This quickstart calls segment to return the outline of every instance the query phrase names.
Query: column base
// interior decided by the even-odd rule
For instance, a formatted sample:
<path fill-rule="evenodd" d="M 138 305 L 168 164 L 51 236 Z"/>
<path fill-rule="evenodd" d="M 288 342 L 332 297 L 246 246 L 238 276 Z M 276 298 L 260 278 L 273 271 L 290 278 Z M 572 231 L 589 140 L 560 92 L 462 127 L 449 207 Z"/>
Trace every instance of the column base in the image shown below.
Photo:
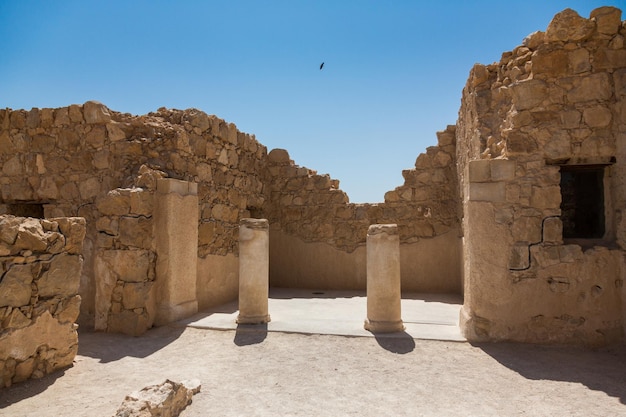
<path fill-rule="evenodd" d="M 390 333 L 401 332 L 405 330 L 402 320 L 396 321 L 375 321 L 366 319 L 364 325 L 365 330 L 367 330 L 373 333 Z"/>
<path fill-rule="evenodd" d="M 237 317 L 236 322 L 238 324 L 262 324 L 267 323 L 271 321 L 270 315 L 248 316 L 242 316 L 241 314 Z"/>

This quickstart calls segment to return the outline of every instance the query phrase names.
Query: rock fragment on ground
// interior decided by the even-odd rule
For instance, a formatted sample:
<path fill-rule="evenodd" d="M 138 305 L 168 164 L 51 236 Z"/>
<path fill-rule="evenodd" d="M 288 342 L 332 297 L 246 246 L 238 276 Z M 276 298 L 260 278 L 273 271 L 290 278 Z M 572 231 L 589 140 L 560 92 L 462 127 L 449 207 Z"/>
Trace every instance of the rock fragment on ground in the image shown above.
<path fill-rule="evenodd" d="M 199 392 L 201 388 L 200 382 L 196 380 L 183 381 L 179 383 L 168 379 L 161 384 L 148 386 L 137 392 L 132 393 L 126 397 L 116 412 L 114 417 L 177 417 L 192 401 L 193 395 Z"/>

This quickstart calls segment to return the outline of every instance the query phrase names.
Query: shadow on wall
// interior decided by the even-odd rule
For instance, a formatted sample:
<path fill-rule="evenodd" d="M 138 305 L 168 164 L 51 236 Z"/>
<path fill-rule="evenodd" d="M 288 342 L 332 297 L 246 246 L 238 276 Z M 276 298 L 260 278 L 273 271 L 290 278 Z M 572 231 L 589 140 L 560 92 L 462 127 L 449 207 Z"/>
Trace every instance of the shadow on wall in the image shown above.
<path fill-rule="evenodd" d="M 594 351 L 573 347 L 547 346 L 508 343 L 486 344 L 472 344 L 481 349 L 504 366 L 531 380 L 547 380 L 580 383 L 593 390 L 603 392 L 612 397 L 618 398 L 622 404 L 626 404 L 626 385 L 623 380 L 626 373 L 626 346 L 621 346 Z"/>
<path fill-rule="evenodd" d="M 78 355 L 91 357 L 97 359 L 102 363 L 107 363 L 116 361 L 126 357 L 144 358 L 162 349 L 180 337 L 186 327 L 161 326 L 149 330 L 140 337 L 109 333 L 93 332 L 79 333 L 79 346 Z"/>

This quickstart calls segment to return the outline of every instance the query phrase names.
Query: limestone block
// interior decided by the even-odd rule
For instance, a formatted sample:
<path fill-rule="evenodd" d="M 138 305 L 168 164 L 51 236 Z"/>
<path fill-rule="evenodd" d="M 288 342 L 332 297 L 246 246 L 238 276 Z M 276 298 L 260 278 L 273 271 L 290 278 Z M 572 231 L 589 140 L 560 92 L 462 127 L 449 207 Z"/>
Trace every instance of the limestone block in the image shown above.
<path fill-rule="evenodd" d="M 560 131 L 562 132 L 556 132 L 550 136 L 543 146 L 543 150 L 544 156 L 548 162 L 562 160 L 571 157 L 572 151 L 571 139 L 567 132 Z"/>
<path fill-rule="evenodd" d="M 523 241 L 531 243 L 537 243 L 541 241 L 542 235 L 541 225 L 543 220 L 539 217 L 531 217 L 523 216 L 514 220 L 511 230 L 514 241 Z"/>
<path fill-rule="evenodd" d="M 49 269 L 43 273 L 41 277 L 37 282 L 39 296 L 44 298 L 48 297 L 59 296 L 65 297 L 75 295 L 78 291 L 82 266 L 82 258 L 78 255 L 70 255 L 63 253 L 54 257 L 49 264 Z"/>
<path fill-rule="evenodd" d="M 545 34 L 546 41 L 551 42 L 582 41 L 592 36 L 596 26 L 595 22 L 581 17 L 573 10 L 568 8 L 557 14 L 549 24 Z"/>
<path fill-rule="evenodd" d="M 276 148 L 271 150 L 268 155 L 268 161 L 271 163 L 278 163 L 285 164 L 290 162 L 290 157 L 288 153 L 285 149 L 280 149 Z"/>
<path fill-rule="evenodd" d="M 92 125 L 84 137 L 84 142 L 92 147 L 96 149 L 101 149 L 104 145 L 106 141 L 106 137 L 107 131 L 106 127 L 101 125 Z"/>
<path fill-rule="evenodd" d="M 122 295 L 122 304 L 125 309 L 130 310 L 137 308 L 145 308 L 149 304 L 152 297 L 153 282 L 126 282 L 124 285 Z"/>
<path fill-rule="evenodd" d="M 543 222 L 543 236 L 542 240 L 544 243 L 555 244 L 562 244 L 563 239 L 562 234 L 563 225 L 561 219 L 557 217 L 548 217 Z"/>
<path fill-rule="evenodd" d="M 591 67 L 590 55 L 587 49 L 581 48 L 572 51 L 568 53 L 568 63 L 569 67 L 574 74 L 578 74 L 590 71 Z"/>
<path fill-rule="evenodd" d="M 491 183 L 470 183 L 469 192 L 469 200 L 474 201 L 478 201 L 499 202 L 506 201 L 506 184 L 503 182 L 495 182 Z"/>
<path fill-rule="evenodd" d="M 610 124 L 612 117 L 612 113 L 610 109 L 606 107 L 602 106 L 596 106 L 585 109 L 583 112 L 583 120 L 589 127 L 596 128 L 606 127 Z"/>
<path fill-rule="evenodd" d="M 532 56 L 532 70 L 535 75 L 540 74 L 545 74 L 549 76 L 562 76 L 568 73 L 569 65 L 569 57 L 567 51 L 561 49 L 557 49 L 546 44 L 545 47 L 539 47 L 537 51 Z"/>
<path fill-rule="evenodd" d="M 119 218 L 119 241 L 122 245 L 135 248 L 146 249 L 150 249 L 153 244 L 153 223 L 151 218 L 141 217 L 125 217 L 127 216 Z"/>
<path fill-rule="evenodd" d="M 511 251 L 509 257 L 508 265 L 508 269 L 513 270 L 523 270 L 529 268 L 530 264 L 530 255 L 528 242 L 517 242 L 511 247 Z"/>
<path fill-rule="evenodd" d="M 553 186 L 543 187 L 533 186 L 532 188 L 531 201 L 530 199 L 531 206 L 536 208 L 543 209 L 559 209 L 561 202 L 561 194 L 559 186 Z"/>
<path fill-rule="evenodd" d="M 563 245 L 558 247 L 560 260 L 564 263 L 570 263 L 578 261 L 583 258 L 582 248 L 577 245 Z"/>
<path fill-rule="evenodd" d="M 111 122 L 106 124 L 106 129 L 109 139 L 111 142 L 115 142 L 123 140 L 126 138 L 126 134 L 122 128 L 121 128 L 120 124 L 115 122 Z"/>
<path fill-rule="evenodd" d="M 67 125 L 70 123 L 69 112 L 67 107 L 63 107 L 65 108 L 59 108 L 54 110 L 54 126 L 58 126 Z"/>
<path fill-rule="evenodd" d="M 622 69 L 616 70 L 613 75 L 615 84 L 615 92 L 616 96 L 626 96 L 626 68 Z"/>
<path fill-rule="evenodd" d="M 97 196 L 100 192 L 100 181 L 96 178 L 89 178 L 79 183 L 79 191 L 80 195 L 83 200 L 87 200 Z"/>
<path fill-rule="evenodd" d="M 54 350 L 52 364 L 52 369 L 59 369 L 72 364 L 73 359 L 77 352 L 77 345 L 78 341 L 77 332 L 69 324 L 61 324 L 46 310 L 41 316 L 37 317 L 31 325 L 24 328 L 15 330 L 3 339 L 3 343 L 0 343 L 0 360 L 5 360 L 9 357 L 19 361 L 24 361 L 36 355 L 38 349 L 42 346 L 46 345 L 49 350 Z"/>
<path fill-rule="evenodd" d="M 548 88 L 545 82 L 540 80 L 530 79 L 528 80 L 520 81 L 511 85 L 512 99 L 515 106 L 518 111 L 529 109 L 539 106 L 542 102 L 548 98 Z"/>
<path fill-rule="evenodd" d="M 147 250 L 106 250 L 100 252 L 98 257 L 105 264 L 102 266 L 116 276 L 114 281 L 121 280 L 127 282 L 142 282 L 151 280 L 154 274 L 151 271 L 153 256 L 152 252 Z"/>
<path fill-rule="evenodd" d="M 534 245 L 530 247 L 530 251 L 533 265 L 545 268 L 561 264 L 559 250 L 557 246 Z"/>
<path fill-rule="evenodd" d="M 55 318 L 61 323 L 74 323 L 77 319 L 79 315 L 80 311 L 81 297 L 80 295 L 73 295 L 75 296 L 66 299 L 59 303 L 56 310 L 54 314 Z"/>
<path fill-rule="evenodd" d="M 179 383 L 167 380 L 161 384 L 145 387 L 141 391 L 132 393 L 126 397 L 116 412 L 115 417 L 148 417 L 152 416 L 177 417 L 192 401 L 192 396 L 200 391 L 201 386 L 198 380 L 185 381 Z"/>
<path fill-rule="evenodd" d="M 69 118 L 72 123 L 82 123 L 84 119 L 83 118 L 83 106 L 74 104 L 69 106 L 68 111 Z"/>
<path fill-rule="evenodd" d="M 89 101 L 83 104 L 83 110 L 84 116 L 86 123 L 93 124 L 103 124 L 107 123 L 111 121 L 111 115 L 109 110 L 106 106 L 99 102 L 95 101 Z"/>
<path fill-rule="evenodd" d="M 190 109 L 187 115 L 187 119 L 192 127 L 197 128 L 202 132 L 203 132 L 210 128 L 211 124 L 210 123 L 209 117 L 205 112 L 195 109 Z"/>
<path fill-rule="evenodd" d="M 3 319 L 1 324 L 3 329 L 17 329 L 26 327 L 31 324 L 31 320 L 26 317 L 18 308 L 14 308 L 9 315 Z"/>
<path fill-rule="evenodd" d="M 621 10 L 615 7 L 605 6 L 593 10 L 590 14 L 590 18 L 596 22 L 597 31 L 602 34 L 609 35 L 613 35 L 617 34 L 621 25 Z"/>
<path fill-rule="evenodd" d="M 493 160 L 489 160 L 490 171 L 491 181 L 509 181 L 514 179 L 516 170 L 516 162 L 514 161 L 502 159 L 497 159 Z"/>
<path fill-rule="evenodd" d="M 15 156 L 9 159 L 3 164 L 2 169 L 2 173 L 8 176 L 18 176 L 24 174 L 23 163 L 22 165 L 21 159 L 19 155 L 15 155 Z"/>
<path fill-rule="evenodd" d="M 21 223 L 18 228 L 17 238 L 16 236 L 15 246 L 20 249 L 32 250 L 36 252 L 46 251 L 48 243 L 44 232 L 40 222 L 38 219 L 26 218 Z"/>
<path fill-rule="evenodd" d="M 157 180 L 157 192 L 163 194 L 176 193 L 183 196 L 190 195 L 197 195 L 197 184 L 186 181 L 169 178 L 162 178 Z"/>
<path fill-rule="evenodd" d="M 152 193 L 146 191 L 140 188 L 133 188 L 130 192 L 130 213 L 132 214 L 146 216 L 151 216 L 153 211 L 153 197 Z"/>
<path fill-rule="evenodd" d="M 84 218 L 76 217 L 65 217 L 61 218 L 53 218 L 49 219 L 58 223 L 59 229 L 66 239 L 65 242 L 65 250 L 70 254 L 81 254 L 82 252 L 83 243 L 86 233 L 86 221 Z"/>
<path fill-rule="evenodd" d="M 610 99 L 612 92 L 609 76 L 607 73 L 598 73 L 579 77 L 574 79 L 574 86 L 567 94 L 567 98 L 570 102 L 575 103 L 597 100 L 606 100 Z"/>
<path fill-rule="evenodd" d="M 13 216 L 6 215 L 2 215 L 0 218 L 0 241 L 4 242 L 12 246 L 15 242 L 18 234 L 19 227 L 21 223 L 21 219 Z"/>

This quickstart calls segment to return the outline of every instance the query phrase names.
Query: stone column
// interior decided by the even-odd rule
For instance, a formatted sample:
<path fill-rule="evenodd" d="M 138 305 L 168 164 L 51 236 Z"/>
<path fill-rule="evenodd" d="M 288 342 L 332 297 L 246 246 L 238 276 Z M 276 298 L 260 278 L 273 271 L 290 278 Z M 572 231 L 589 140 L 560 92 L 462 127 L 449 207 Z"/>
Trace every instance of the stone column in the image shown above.
<path fill-rule="evenodd" d="M 156 270 L 157 300 L 157 310 L 155 320 L 155 325 L 163 325 L 195 314 L 198 310 L 196 290 L 198 235 L 198 207 L 197 184 L 175 179 L 165 178 L 157 180 L 157 191 L 155 197 L 154 219 L 155 243 L 157 255 Z"/>
<path fill-rule="evenodd" d="M 397 224 L 379 224 L 370 226 L 367 235 L 367 318 L 365 322 L 365 329 L 372 332 L 385 333 L 399 332 L 405 329 L 401 317 L 401 286 L 400 263 L 400 248 Z"/>
<path fill-rule="evenodd" d="M 267 219 L 257 219 L 247 218 L 241 220 L 239 230 L 239 315 L 236 323 L 243 324 L 258 324 L 270 322 L 270 317 L 268 313 L 269 281 L 269 224 Z"/>

